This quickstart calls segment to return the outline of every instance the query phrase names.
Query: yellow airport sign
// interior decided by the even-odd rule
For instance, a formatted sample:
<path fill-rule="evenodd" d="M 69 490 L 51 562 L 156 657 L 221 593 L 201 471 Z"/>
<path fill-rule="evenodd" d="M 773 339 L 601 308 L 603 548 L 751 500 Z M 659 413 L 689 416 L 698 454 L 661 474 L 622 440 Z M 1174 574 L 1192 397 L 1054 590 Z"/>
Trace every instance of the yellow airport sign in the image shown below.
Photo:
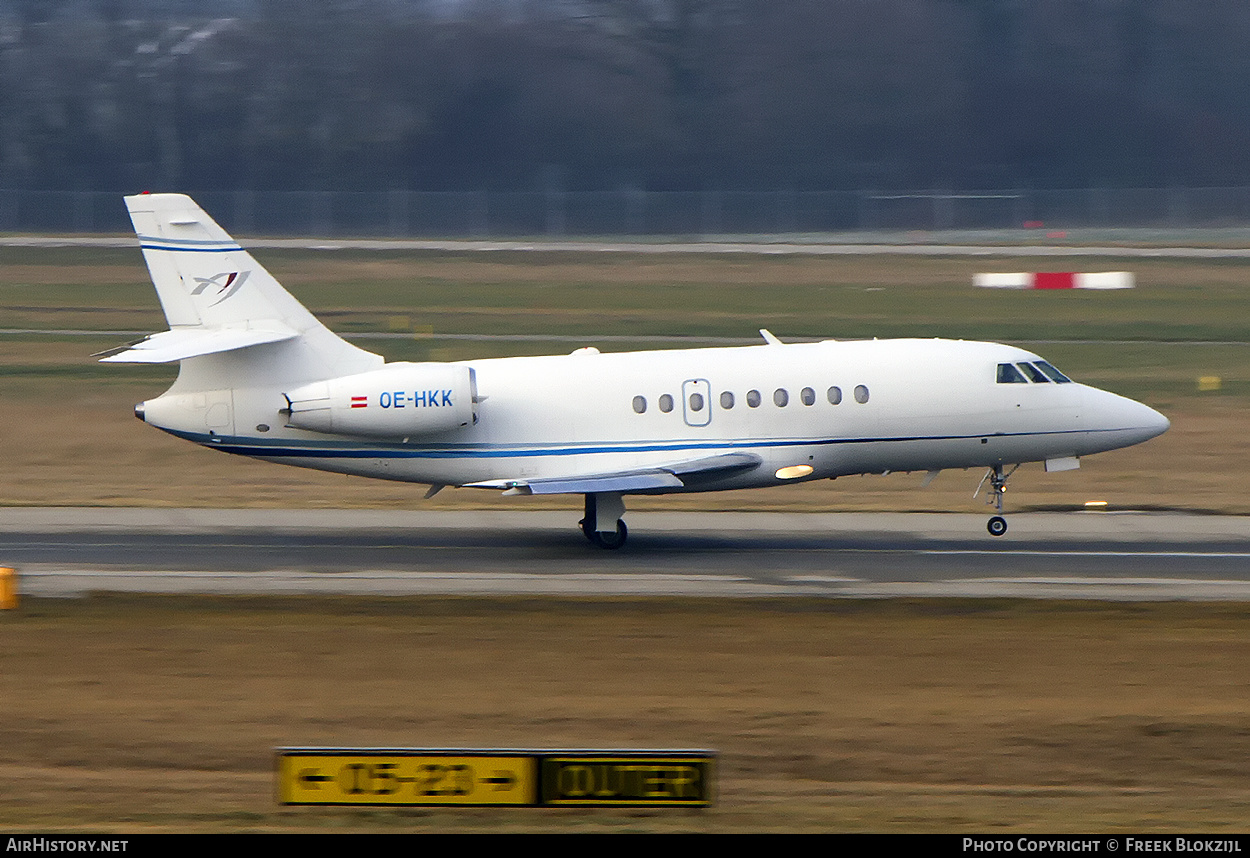
<path fill-rule="evenodd" d="M 335 749 L 302 751 L 293 749 L 278 756 L 277 774 L 280 804 L 379 805 L 534 805 L 537 793 L 536 761 L 530 757 L 469 752 L 445 753 Z"/>
<path fill-rule="evenodd" d="M 706 806 L 712 803 L 715 752 L 702 750 L 564 750 L 368 748 L 284 748 L 277 751 L 276 769 L 278 801 L 290 805 L 503 806 Z"/>

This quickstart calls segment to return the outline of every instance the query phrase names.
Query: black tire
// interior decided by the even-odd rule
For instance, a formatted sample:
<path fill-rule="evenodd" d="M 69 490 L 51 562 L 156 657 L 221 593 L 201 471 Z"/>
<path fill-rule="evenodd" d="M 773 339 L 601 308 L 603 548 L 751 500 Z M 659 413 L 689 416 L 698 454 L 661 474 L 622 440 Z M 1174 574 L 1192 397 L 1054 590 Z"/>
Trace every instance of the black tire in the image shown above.
<path fill-rule="evenodd" d="M 997 537 L 1004 535 L 1007 531 L 1008 527 L 1007 521 L 1002 516 L 992 516 L 987 523 L 987 529 L 990 535 Z"/>
<path fill-rule="evenodd" d="M 628 533 L 627 528 L 623 520 L 617 519 L 615 533 L 609 532 L 600 532 L 584 525 L 583 529 L 590 541 L 596 546 L 604 549 L 613 550 L 621 548 L 625 543 Z"/>
<path fill-rule="evenodd" d="M 596 500 L 593 494 L 588 493 L 584 497 L 584 518 L 578 522 L 587 540 L 593 544 L 598 545 L 599 543 L 596 537 L 595 525 L 596 521 Z"/>

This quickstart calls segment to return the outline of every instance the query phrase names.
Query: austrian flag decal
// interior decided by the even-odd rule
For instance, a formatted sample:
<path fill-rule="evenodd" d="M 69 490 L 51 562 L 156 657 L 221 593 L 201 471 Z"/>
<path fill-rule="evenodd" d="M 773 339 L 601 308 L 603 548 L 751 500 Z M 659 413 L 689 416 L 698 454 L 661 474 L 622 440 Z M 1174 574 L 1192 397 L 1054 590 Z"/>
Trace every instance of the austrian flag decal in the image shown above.
<path fill-rule="evenodd" d="M 367 407 L 367 396 L 351 396 L 351 408 L 363 408 Z"/>

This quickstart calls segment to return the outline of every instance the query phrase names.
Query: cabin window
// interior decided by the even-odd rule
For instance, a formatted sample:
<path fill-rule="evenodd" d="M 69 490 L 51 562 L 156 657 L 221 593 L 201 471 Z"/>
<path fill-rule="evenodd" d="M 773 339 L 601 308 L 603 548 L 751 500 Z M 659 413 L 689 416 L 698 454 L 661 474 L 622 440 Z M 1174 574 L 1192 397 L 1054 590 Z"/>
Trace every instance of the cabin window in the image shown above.
<path fill-rule="evenodd" d="M 778 407 L 784 407 L 788 404 L 789 398 L 788 393 L 785 389 L 779 388 L 774 391 L 773 398 L 774 404 Z"/>
<path fill-rule="evenodd" d="M 1029 380 L 1034 383 L 1049 383 L 1049 379 L 1038 369 L 1028 362 L 1021 362 L 1016 364 Z"/>
<path fill-rule="evenodd" d="M 853 394 L 856 401 L 861 404 L 867 403 L 869 399 L 869 389 L 863 384 L 855 386 Z"/>
<path fill-rule="evenodd" d="M 1039 360 L 1033 363 L 1038 368 L 1056 383 L 1071 383 L 1071 379 L 1058 370 L 1052 365 L 1045 361 Z"/>
<path fill-rule="evenodd" d="M 661 411 L 665 413 L 669 413 L 673 410 L 674 402 L 673 397 L 668 394 L 664 394 L 659 397 L 658 404 Z"/>
<path fill-rule="evenodd" d="M 688 401 L 689 407 L 692 412 L 698 412 L 702 410 L 704 406 L 704 399 L 703 394 L 696 392 L 690 394 Z"/>
<path fill-rule="evenodd" d="M 645 396 L 638 395 L 633 398 L 632 405 L 634 411 L 639 414 L 645 413 L 647 408 L 647 402 Z"/>
<path fill-rule="evenodd" d="M 758 408 L 762 400 L 760 392 L 757 390 L 750 390 L 747 394 L 746 399 L 748 406 L 752 408 Z"/>
<path fill-rule="evenodd" d="M 729 391 L 723 391 L 720 396 L 720 404 L 722 408 L 727 410 L 733 408 L 735 403 L 735 398 L 733 393 Z"/>
<path fill-rule="evenodd" d="M 810 406 L 814 404 L 816 399 L 815 391 L 809 387 L 804 387 L 799 395 L 803 405 Z"/>
<path fill-rule="evenodd" d="M 1010 363 L 1003 363 L 998 365 L 997 370 L 997 383 L 1027 383 L 1026 379 L 1016 367 Z"/>
<path fill-rule="evenodd" d="M 827 400 L 832 405 L 838 405 L 842 400 L 842 392 L 839 386 L 831 386 L 827 392 Z"/>

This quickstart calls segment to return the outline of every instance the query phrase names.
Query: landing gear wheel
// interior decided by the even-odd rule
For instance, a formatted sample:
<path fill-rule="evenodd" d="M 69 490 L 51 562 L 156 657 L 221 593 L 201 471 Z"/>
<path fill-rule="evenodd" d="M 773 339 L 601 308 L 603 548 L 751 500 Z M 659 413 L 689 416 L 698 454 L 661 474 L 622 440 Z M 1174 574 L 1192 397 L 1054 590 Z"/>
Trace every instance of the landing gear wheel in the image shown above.
<path fill-rule="evenodd" d="M 600 494 L 586 493 L 584 517 L 579 523 L 587 540 L 597 547 L 612 550 L 621 548 L 626 540 L 628 531 L 623 519 L 619 518 L 625 511 L 620 495 L 615 493 L 606 493 Z M 610 524 L 615 515 L 615 531 L 597 529 L 606 524 Z M 603 519 L 599 517 L 602 511 Z"/>
<path fill-rule="evenodd" d="M 584 534 L 591 543 L 598 547 L 611 550 L 620 549 L 624 544 L 629 533 L 623 520 L 617 519 L 615 532 L 600 532 L 583 522 L 582 526 Z"/>
<path fill-rule="evenodd" d="M 1006 484 L 1009 477 L 1019 468 L 1019 464 L 1014 465 L 1010 471 L 1004 472 L 1003 464 L 999 463 L 992 466 L 986 473 L 974 494 L 974 499 L 980 492 L 981 488 L 988 479 L 991 485 L 991 490 L 988 502 L 993 505 L 1000 514 L 1003 509 L 1003 496 L 1006 490 Z M 990 535 L 997 537 L 1004 535 L 1008 530 L 1007 520 L 1000 515 L 995 515 L 988 520 L 987 529 Z"/>

